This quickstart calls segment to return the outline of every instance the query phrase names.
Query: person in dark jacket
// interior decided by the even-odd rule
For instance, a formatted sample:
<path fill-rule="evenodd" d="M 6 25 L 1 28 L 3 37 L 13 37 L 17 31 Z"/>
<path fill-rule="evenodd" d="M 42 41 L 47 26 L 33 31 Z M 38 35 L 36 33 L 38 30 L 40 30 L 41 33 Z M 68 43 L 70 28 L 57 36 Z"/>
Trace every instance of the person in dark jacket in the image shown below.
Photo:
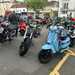
<path fill-rule="evenodd" d="M 9 15 L 8 21 L 10 22 L 12 27 L 16 29 L 16 37 L 18 33 L 18 28 L 19 18 L 13 11 L 13 13 Z"/>

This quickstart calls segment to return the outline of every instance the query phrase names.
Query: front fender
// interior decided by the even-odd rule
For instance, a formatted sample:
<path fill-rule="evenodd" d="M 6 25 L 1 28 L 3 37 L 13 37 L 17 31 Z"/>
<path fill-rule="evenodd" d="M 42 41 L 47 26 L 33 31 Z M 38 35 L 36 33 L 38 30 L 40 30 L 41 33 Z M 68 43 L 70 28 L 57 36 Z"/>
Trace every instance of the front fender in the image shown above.
<path fill-rule="evenodd" d="M 53 46 L 54 45 L 48 44 L 44 44 L 42 47 L 43 50 L 52 50 L 52 53 L 56 53 L 56 51 Z"/>

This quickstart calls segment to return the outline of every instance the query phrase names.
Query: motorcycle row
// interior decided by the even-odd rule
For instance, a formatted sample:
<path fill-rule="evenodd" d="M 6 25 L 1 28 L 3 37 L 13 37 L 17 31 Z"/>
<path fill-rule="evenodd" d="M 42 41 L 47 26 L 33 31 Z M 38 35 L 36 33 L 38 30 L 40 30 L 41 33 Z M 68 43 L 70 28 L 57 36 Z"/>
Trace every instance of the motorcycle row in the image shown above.
<path fill-rule="evenodd" d="M 14 39 L 15 36 L 16 38 L 16 28 L 12 28 L 14 27 L 7 21 L 2 21 L 4 22 L 0 22 L 0 42 L 3 43 L 6 41 L 10 41 Z"/>
<path fill-rule="evenodd" d="M 64 54 L 64 52 L 68 50 L 68 49 L 74 45 L 75 35 L 75 25 L 73 24 L 69 25 L 69 24 L 68 22 L 66 26 L 62 24 L 66 24 L 65 23 L 58 21 L 56 20 L 58 19 L 53 19 L 52 23 L 48 28 L 48 36 L 46 42 L 43 44 L 39 53 L 38 56 L 39 61 L 44 64 L 49 62 L 52 58 L 53 57 L 57 57 L 58 55 L 58 57 L 63 54 Z M 22 37 L 23 35 L 23 40 L 20 45 L 19 48 L 19 54 L 22 58 L 27 53 L 32 44 L 32 39 L 35 38 L 36 38 L 41 35 L 42 26 L 38 24 L 36 26 L 36 23 L 34 22 L 29 25 L 26 25 L 28 24 L 22 22 L 23 25 L 22 26 L 20 22 L 19 27 L 18 29 L 21 35 Z M 5 21 L 3 22 L 1 22 L 0 25 L 0 42 L 10 41 L 14 39 L 15 36 L 16 38 L 16 28 L 10 27 L 13 26 L 9 23 L 11 22 Z"/>

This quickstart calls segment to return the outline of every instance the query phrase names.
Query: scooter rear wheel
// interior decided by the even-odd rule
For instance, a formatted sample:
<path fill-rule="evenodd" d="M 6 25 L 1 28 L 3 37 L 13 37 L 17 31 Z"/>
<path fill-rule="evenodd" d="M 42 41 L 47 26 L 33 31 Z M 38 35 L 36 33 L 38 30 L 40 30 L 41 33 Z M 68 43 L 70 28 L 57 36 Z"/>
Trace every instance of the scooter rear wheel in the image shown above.
<path fill-rule="evenodd" d="M 52 55 L 50 51 L 52 50 L 41 50 L 39 54 L 38 58 L 40 62 L 40 63 L 45 64 L 49 62 L 52 58 Z"/>

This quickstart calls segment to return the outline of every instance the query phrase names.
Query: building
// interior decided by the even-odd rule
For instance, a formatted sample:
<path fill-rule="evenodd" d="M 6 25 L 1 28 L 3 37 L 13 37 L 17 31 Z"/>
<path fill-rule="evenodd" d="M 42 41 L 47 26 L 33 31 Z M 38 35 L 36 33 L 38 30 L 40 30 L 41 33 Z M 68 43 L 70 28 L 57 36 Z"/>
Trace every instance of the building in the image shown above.
<path fill-rule="evenodd" d="M 68 14 L 72 13 L 72 17 L 75 17 L 75 0 L 70 0 L 69 3 L 68 9 L 69 8 Z"/>
<path fill-rule="evenodd" d="M 27 5 L 24 3 L 15 3 L 11 6 L 10 11 L 15 11 L 16 13 L 27 12 Z"/>
<path fill-rule="evenodd" d="M 75 0 L 59 0 L 59 5 L 58 16 L 61 17 L 66 16 L 66 17 L 70 15 L 71 13 L 73 18 L 74 16 L 75 18 Z"/>
<path fill-rule="evenodd" d="M 5 13 L 5 11 L 15 11 L 17 13 L 23 12 L 27 12 L 27 5 L 24 3 L 16 2 L 16 0 L 0 0 L 0 15 L 4 15 Z"/>
<path fill-rule="evenodd" d="M 14 1 L 15 0 L 0 0 L 0 15 L 4 15 L 5 14 L 5 10 L 9 10 L 12 5 Z"/>
<path fill-rule="evenodd" d="M 44 10 L 40 12 L 42 12 L 50 15 L 51 16 L 59 15 L 58 14 L 58 7 L 59 3 L 58 5 L 58 0 L 48 0 L 48 4 L 47 5 L 44 9 Z"/>

